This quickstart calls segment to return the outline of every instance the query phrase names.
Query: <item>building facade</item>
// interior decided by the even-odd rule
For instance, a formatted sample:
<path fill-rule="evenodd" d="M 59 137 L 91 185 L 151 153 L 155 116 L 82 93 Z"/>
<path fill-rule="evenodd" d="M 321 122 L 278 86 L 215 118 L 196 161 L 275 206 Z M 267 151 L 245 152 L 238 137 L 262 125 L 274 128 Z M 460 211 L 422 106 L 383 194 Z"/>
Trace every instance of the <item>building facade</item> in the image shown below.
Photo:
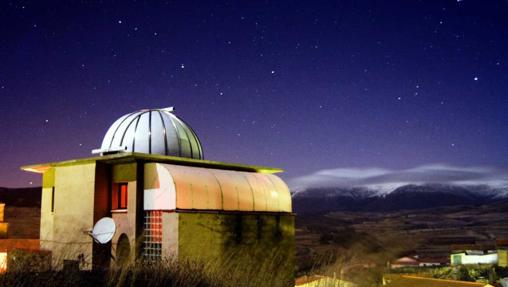
<path fill-rule="evenodd" d="M 41 249 L 51 251 L 53 268 L 61 268 L 66 264 L 76 265 L 83 269 L 102 268 L 131 263 L 137 260 L 156 262 L 167 260 L 193 260 L 217 264 L 227 264 L 233 258 L 243 259 L 250 266 L 264 265 L 271 255 L 284 259 L 284 264 L 277 264 L 280 270 L 276 270 L 284 281 L 294 281 L 294 216 L 292 212 L 290 192 L 285 183 L 275 175 L 281 169 L 204 160 L 201 144 L 195 132 L 185 123 L 174 115 L 172 109 L 155 109 L 136 112 L 123 116 L 114 123 L 107 132 L 97 156 L 82 159 L 21 167 L 27 171 L 42 173 L 43 178 L 40 238 Z M 97 244 L 89 234 L 96 222 L 103 217 L 112 217 L 117 228 L 113 238 L 109 244 Z"/>

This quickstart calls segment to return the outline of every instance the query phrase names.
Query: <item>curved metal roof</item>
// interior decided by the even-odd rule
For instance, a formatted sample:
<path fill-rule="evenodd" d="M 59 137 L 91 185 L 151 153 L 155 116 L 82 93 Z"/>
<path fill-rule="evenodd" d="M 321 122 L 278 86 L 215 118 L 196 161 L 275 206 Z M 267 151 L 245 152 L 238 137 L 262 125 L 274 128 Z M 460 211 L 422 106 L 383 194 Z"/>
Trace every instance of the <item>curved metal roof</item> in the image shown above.
<path fill-rule="evenodd" d="M 104 138 L 99 152 L 103 153 L 118 151 L 122 151 L 175 156 L 197 159 L 203 159 L 203 153 L 201 144 L 196 134 L 190 126 L 173 114 L 173 108 L 166 108 L 162 109 L 150 109 L 138 111 L 124 115 L 114 122 L 108 130 Z"/>
<path fill-rule="evenodd" d="M 278 177 L 272 174 L 264 174 L 251 172 L 222 170 L 210 168 L 195 167 L 156 163 L 146 163 L 144 174 L 144 210 L 213 210 L 236 211 L 269 212 L 292 212 L 291 195 L 287 185 Z"/>

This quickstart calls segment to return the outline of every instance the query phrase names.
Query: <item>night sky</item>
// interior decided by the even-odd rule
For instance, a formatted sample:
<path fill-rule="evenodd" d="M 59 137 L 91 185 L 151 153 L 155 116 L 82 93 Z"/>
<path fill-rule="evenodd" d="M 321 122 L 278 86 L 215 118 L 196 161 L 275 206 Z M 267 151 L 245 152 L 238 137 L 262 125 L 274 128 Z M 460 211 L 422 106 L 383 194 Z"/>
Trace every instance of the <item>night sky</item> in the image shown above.
<path fill-rule="evenodd" d="M 40 185 L 40 175 L 19 171 L 21 165 L 87 157 L 92 149 L 98 148 L 107 129 L 119 116 L 139 109 L 175 106 L 176 114 L 192 126 L 202 141 L 205 159 L 282 167 L 286 170 L 285 179 L 301 176 L 318 170 L 341 167 L 355 168 L 374 167 L 401 169 L 436 163 L 463 166 L 508 167 L 508 1 L 426 1 L 351 1 L 315 1 L 175 2 L 153 3 L 118 1 L 72 1 L 53 5 L 22 1 L 2 1 L 0 5 L 0 186 Z"/>

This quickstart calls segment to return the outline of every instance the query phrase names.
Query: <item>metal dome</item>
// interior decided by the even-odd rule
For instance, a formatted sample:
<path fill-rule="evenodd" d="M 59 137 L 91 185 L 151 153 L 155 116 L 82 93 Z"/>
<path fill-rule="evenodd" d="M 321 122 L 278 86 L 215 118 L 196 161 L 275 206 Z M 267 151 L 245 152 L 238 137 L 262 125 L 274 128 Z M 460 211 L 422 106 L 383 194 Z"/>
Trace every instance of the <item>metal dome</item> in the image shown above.
<path fill-rule="evenodd" d="M 100 149 L 92 152 L 103 154 L 122 151 L 167 155 L 199 159 L 203 159 L 203 154 L 201 145 L 197 136 L 191 127 L 173 114 L 173 107 L 161 109 L 150 109 L 137 111 L 123 116 L 114 122 L 108 130 L 104 138 Z"/>

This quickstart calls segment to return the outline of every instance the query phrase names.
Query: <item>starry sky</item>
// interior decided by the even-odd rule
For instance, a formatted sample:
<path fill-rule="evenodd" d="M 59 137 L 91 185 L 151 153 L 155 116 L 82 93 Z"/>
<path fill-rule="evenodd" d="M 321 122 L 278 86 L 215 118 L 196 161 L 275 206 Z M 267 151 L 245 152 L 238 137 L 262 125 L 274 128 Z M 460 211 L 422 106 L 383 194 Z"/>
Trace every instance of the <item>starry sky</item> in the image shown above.
<path fill-rule="evenodd" d="M 176 113 L 194 128 L 203 143 L 205 159 L 282 167 L 286 179 L 336 167 L 401 169 L 436 163 L 460 166 L 488 166 L 504 168 L 508 165 L 508 2 L 472 0 L 426 1 L 338 1 L 192 1 L 149 3 L 142 1 L 73 1 L 51 4 L 40 1 L 2 1 L 0 7 L 0 186 L 40 185 L 40 175 L 19 171 L 21 165 L 86 157 L 99 146 L 108 127 L 123 114 L 145 108 L 175 107 Z"/>

